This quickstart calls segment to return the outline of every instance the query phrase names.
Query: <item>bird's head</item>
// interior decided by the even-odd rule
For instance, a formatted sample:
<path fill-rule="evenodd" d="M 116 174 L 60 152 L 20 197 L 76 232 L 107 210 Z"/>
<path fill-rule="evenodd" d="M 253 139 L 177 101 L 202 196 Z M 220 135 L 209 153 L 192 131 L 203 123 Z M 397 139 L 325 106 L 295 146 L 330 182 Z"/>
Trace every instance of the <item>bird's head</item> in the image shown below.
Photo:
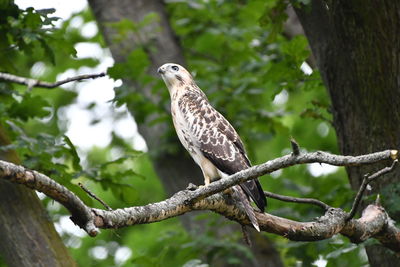
<path fill-rule="evenodd" d="M 174 87 L 181 87 L 185 85 L 190 84 L 192 81 L 192 77 L 190 73 L 183 67 L 177 64 L 173 63 L 167 63 L 158 68 L 158 72 L 161 76 L 166 84 L 169 90 L 170 90 Z"/>

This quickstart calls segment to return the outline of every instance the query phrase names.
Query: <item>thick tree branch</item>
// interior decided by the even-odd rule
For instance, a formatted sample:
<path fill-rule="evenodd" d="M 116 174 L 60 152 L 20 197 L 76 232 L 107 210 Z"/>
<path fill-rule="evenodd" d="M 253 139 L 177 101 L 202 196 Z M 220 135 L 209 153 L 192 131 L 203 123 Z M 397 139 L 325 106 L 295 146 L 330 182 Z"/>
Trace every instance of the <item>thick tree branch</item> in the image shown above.
<path fill-rule="evenodd" d="M 299 164 L 319 162 L 340 166 L 353 166 L 371 164 L 386 160 L 397 159 L 397 150 L 387 150 L 380 152 L 359 156 L 339 156 L 320 151 L 296 155 L 292 154 L 275 159 L 232 175 L 227 179 L 223 179 L 192 191 L 188 190 L 179 191 L 170 198 L 160 202 L 137 207 L 133 207 L 108 211 L 88 207 L 74 194 L 64 187 L 43 174 L 0 160 L 0 177 L 13 182 L 23 184 L 28 187 L 42 192 L 64 205 L 72 214 L 71 219 L 93 237 L 99 232 L 98 228 L 118 228 L 136 224 L 152 223 L 180 215 L 193 210 L 211 210 L 220 214 L 243 225 L 250 225 L 246 215 L 241 206 L 236 206 L 231 194 L 219 193 L 232 186 L 276 170 Z M 323 216 L 312 222 L 299 222 L 264 213 L 256 212 L 260 227 L 264 231 L 281 235 L 291 240 L 302 241 L 312 241 L 326 239 L 340 233 L 350 238 L 352 242 L 358 243 L 375 236 L 384 245 L 400 253 L 400 239 L 399 230 L 395 226 L 382 207 L 376 204 L 367 207 L 364 211 L 361 218 L 348 220 L 348 213 L 336 208 L 329 208 Z M 320 207 L 328 208 L 325 204 Z"/>
<path fill-rule="evenodd" d="M 98 234 L 98 229 L 94 224 L 94 217 L 91 209 L 84 204 L 75 194 L 45 175 L 5 161 L 0 161 L 0 177 L 11 182 L 22 184 L 30 188 L 44 193 L 51 198 L 59 202 L 69 210 L 71 214 L 71 220 L 85 230 L 89 235 L 94 236 Z"/>
<path fill-rule="evenodd" d="M 72 77 L 59 81 L 52 83 L 47 82 L 34 79 L 30 78 L 22 77 L 7 73 L 4 73 L 0 72 L 0 80 L 24 85 L 28 86 L 29 89 L 34 87 L 38 87 L 50 89 L 55 88 L 61 85 L 71 82 L 76 81 L 80 81 L 86 79 L 94 79 L 96 78 L 103 77 L 107 74 L 103 72 L 96 74 L 90 74 L 80 75 Z"/>

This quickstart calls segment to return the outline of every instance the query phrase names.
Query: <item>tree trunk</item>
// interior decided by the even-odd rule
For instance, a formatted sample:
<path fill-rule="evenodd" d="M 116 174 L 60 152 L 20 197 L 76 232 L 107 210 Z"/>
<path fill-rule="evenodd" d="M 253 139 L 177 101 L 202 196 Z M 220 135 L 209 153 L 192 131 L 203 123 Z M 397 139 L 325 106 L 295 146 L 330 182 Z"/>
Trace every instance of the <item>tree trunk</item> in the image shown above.
<path fill-rule="evenodd" d="M 388 0 L 384 1 L 370 0 L 366 1 L 356 0 L 342 0 L 330 1 L 312 0 L 310 6 L 305 6 L 296 10 L 304 29 L 323 79 L 331 98 L 334 123 L 341 152 L 346 155 L 355 155 L 368 153 L 390 148 L 399 149 L 400 145 L 400 97 L 400 2 Z M 393 219 L 400 220 L 400 214 L 397 205 L 393 200 L 399 196 L 400 168 L 372 184 L 372 192 L 381 194 L 383 201 L 383 205 Z M 385 248 L 377 246 L 367 246 L 367 252 L 371 266 L 400 266 L 400 260 Z M 349 167 L 347 170 L 352 188 L 356 191 L 361 183 L 364 174 L 376 170 L 376 165 L 373 170 L 371 167 Z M 391 163 L 383 163 L 382 167 Z"/>
<path fill-rule="evenodd" d="M 140 44 L 150 45 L 157 49 L 149 49 L 148 53 L 151 63 L 149 74 L 157 76 L 156 69 L 166 62 L 174 62 L 184 65 L 183 53 L 178 41 L 170 27 L 163 2 L 158 0 L 138 0 L 134 1 L 128 0 L 113 1 L 101 0 L 89 0 L 90 6 L 106 41 L 116 62 L 124 62 L 129 52 Z M 171 129 L 172 121 L 166 123 L 158 123 L 154 125 L 147 123 L 138 123 L 139 131 L 146 141 L 155 170 L 169 195 L 185 188 L 190 182 L 199 185 L 204 184 L 203 178 L 200 169 L 182 148 L 180 144 L 178 152 L 172 154 L 161 148 L 166 146 L 162 142 L 164 135 Z M 110 22 L 117 22 L 123 19 L 128 19 L 139 23 L 149 12 L 157 13 L 159 20 L 145 27 L 139 41 L 137 35 L 132 34 L 120 42 L 113 41 L 116 30 L 109 26 Z M 279 254 L 266 238 L 254 239 L 255 247 L 253 251 L 257 259 L 250 264 L 254 266 L 263 266 L 265 262 L 270 262 L 270 266 L 282 266 Z M 198 224 L 205 223 L 194 220 L 196 214 L 192 213 L 180 217 L 186 229 L 198 230 L 205 229 Z M 140 86 L 134 89 L 156 101 L 157 97 L 149 94 L 150 88 Z M 127 103 L 130 112 L 135 116 L 135 107 Z M 123 82 L 131 87 L 135 87 L 135 82 L 126 80 Z M 179 144 L 179 140 L 175 137 L 170 143 Z M 258 254 L 257 247 L 264 250 Z M 234 229 L 241 229 L 235 225 Z"/>
<path fill-rule="evenodd" d="M 47 213 L 41 204 L 35 192 L 21 185 L 12 184 L 3 180 L 0 183 L 0 252 L 8 266 L 12 267 L 31 266 L 76 266 L 75 262 L 70 256 L 68 251 L 54 227 L 53 223 L 49 218 Z M 0 152 L 0 159 L 20 164 L 18 157 L 14 151 Z M 2 127 L 0 127 L 0 146 L 9 144 L 9 141 Z"/>

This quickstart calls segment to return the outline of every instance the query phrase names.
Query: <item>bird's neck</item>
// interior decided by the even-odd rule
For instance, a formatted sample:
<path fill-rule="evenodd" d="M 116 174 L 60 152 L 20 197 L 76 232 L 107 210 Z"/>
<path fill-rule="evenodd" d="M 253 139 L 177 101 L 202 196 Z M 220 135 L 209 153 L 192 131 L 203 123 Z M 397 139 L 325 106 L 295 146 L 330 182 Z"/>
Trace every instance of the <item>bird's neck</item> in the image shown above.
<path fill-rule="evenodd" d="M 179 83 L 169 84 L 167 85 L 171 99 L 171 101 L 175 101 L 179 99 L 181 96 L 188 92 L 192 92 L 207 99 L 207 98 L 203 91 L 198 87 L 194 81 L 189 82 L 185 81 L 180 81 Z"/>

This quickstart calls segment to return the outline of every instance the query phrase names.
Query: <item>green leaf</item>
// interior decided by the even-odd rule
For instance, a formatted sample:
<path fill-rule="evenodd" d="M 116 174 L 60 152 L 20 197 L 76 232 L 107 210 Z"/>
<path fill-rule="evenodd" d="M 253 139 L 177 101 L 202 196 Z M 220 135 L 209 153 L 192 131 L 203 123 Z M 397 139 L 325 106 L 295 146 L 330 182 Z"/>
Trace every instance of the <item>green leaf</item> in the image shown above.
<path fill-rule="evenodd" d="M 107 70 L 107 74 L 112 78 L 117 80 L 118 79 L 122 79 L 128 77 L 129 77 L 129 70 L 126 65 L 125 63 L 115 63 L 113 66 L 108 68 Z"/>
<path fill-rule="evenodd" d="M 55 65 L 55 55 L 53 50 L 47 43 L 44 39 L 40 38 L 39 41 L 41 45 L 45 52 L 45 56 L 47 56 L 47 57 L 52 64 Z"/>
<path fill-rule="evenodd" d="M 80 158 L 73 143 L 71 141 L 68 136 L 64 135 L 63 138 L 64 142 L 65 142 L 69 149 L 68 150 L 72 157 L 72 161 L 74 169 L 80 171 L 82 170 L 82 168 L 80 164 Z"/>
<path fill-rule="evenodd" d="M 100 165 L 100 169 L 103 171 L 107 170 L 110 166 L 111 165 L 116 164 L 116 165 L 124 163 L 126 160 L 134 158 L 134 156 L 124 156 L 112 161 L 109 161 Z"/>
<path fill-rule="evenodd" d="M 264 13 L 259 20 L 260 26 L 264 27 L 270 31 L 268 37 L 268 41 L 272 42 L 276 41 L 279 34 L 282 33 L 284 24 L 288 17 L 285 11 L 289 2 L 284 1 L 275 0 L 267 3 Z"/>
<path fill-rule="evenodd" d="M 301 63 L 305 61 L 308 57 L 310 53 L 308 49 L 308 44 L 307 40 L 304 36 L 298 35 L 292 39 L 288 42 L 282 44 L 281 49 L 283 53 L 293 58 L 294 58 L 297 63 Z"/>
<path fill-rule="evenodd" d="M 149 24 L 155 23 L 159 21 L 159 15 L 157 13 L 153 12 L 148 12 L 144 17 L 137 25 L 138 25 L 138 28 L 136 29 L 142 29 L 146 26 L 151 25 Z"/>
<path fill-rule="evenodd" d="M 134 204 L 137 200 L 139 196 L 139 194 L 137 190 L 130 186 L 123 186 L 121 192 L 123 194 L 121 194 L 123 201 L 125 201 L 128 205 L 130 204 Z"/>
<path fill-rule="evenodd" d="M 195 47 L 200 53 L 208 53 L 213 56 L 219 56 L 220 52 L 223 48 L 226 38 L 225 40 L 224 36 L 219 33 L 214 33 L 208 32 L 198 37 L 196 42 Z"/>
<path fill-rule="evenodd" d="M 102 179 L 100 182 L 103 188 L 107 190 L 108 189 L 110 189 L 114 196 L 119 199 L 123 200 L 127 205 L 132 205 L 138 200 L 139 196 L 139 195 L 136 189 L 134 189 L 131 185 L 118 183 L 112 181 L 108 179 Z"/>
<path fill-rule="evenodd" d="M 147 69 L 150 65 L 150 61 L 146 52 L 142 48 L 138 48 L 131 52 L 127 58 L 127 66 L 132 78 L 135 79 L 139 78 Z"/>
<path fill-rule="evenodd" d="M 51 113 L 48 109 L 50 106 L 48 102 L 43 98 L 39 96 L 33 96 L 27 92 L 20 103 L 16 102 L 12 105 L 9 112 L 10 116 L 19 118 L 26 121 L 30 118 L 35 118 L 33 117 L 42 118 L 47 116 Z"/>
<path fill-rule="evenodd" d="M 41 17 L 40 14 L 36 13 L 33 8 L 28 8 L 26 11 L 27 13 L 24 18 L 24 22 L 26 27 L 31 29 L 35 29 L 40 27 L 42 23 Z"/>
<path fill-rule="evenodd" d="M 41 15 L 44 16 L 48 16 L 46 15 L 52 14 L 56 12 L 56 9 L 52 8 L 47 8 L 45 9 L 37 9 L 36 12 Z"/>

